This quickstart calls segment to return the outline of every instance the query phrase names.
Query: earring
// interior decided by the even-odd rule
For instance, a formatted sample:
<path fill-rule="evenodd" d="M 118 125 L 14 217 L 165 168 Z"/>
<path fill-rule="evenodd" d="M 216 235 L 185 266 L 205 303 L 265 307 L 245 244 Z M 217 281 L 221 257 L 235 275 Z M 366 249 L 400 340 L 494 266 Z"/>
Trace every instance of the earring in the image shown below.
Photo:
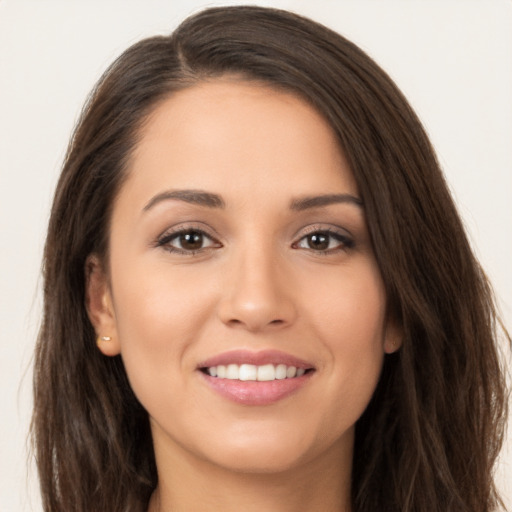
<path fill-rule="evenodd" d="M 98 347 L 101 343 L 102 342 L 108 342 L 112 340 L 113 339 L 109 336 L 98 336 L 97 341 L 97 343 Z"/>

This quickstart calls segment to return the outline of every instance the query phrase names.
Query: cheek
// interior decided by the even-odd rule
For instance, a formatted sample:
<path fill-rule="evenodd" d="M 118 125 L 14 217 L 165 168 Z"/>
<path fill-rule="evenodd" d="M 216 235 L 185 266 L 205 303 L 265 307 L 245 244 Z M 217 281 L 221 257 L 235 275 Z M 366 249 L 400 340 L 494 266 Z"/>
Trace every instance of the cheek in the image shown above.
<path fill-rule="evenodd" d="M 167 268 L 147 265 L 141 266 L 125 264 L 117 266 L 112 278 L 117 331 L 121 346 L 121 355 L 132 387 L 137 397 L 146 408 L 158 407 L 159 402 L 168 403 L 171 391 L 185 385 L 181 378 L 191 365 L 186 356 L 187 351 L 201 335 L 211 313 L 211 290 L 205 288 L 199 289 L 189 280 L 182 278 L 179 272 L 169 275 Z"/>
<path fill-rule="evenodd" d="M 310 322 L 322 333 L 322 337 L 333 351 L 364 354 L 375 351 L 381 352 L 383 347 L 386 307 L 384 287 L 376 265 L 371 262 L 362 261 L 349 271 L 341 268 L 338 276 L 329 275 L 321 281 L 322 286 L 312 283 L 306 283 L 307 290 L 314 290 L 306 296 L 309 307 L 304 304 L 303 311 L 309 312 Z"/>
<path fill-rule="evenodd" d="M 116 266 L 112 276 L 114 304 L 117 325 L 121 342 L 127 348 L 134 344 L 140 345 L 141 350 L 148 347 L 163 348 L 171 344 L 175 349 L 179 343 L 185 343 L 192 333 L 196 332 L 201 324 L 200 320 L 209 313 L 212 295 L 216 283 L 200 282 L 185 269 L 172 267 L 165 262 L 165 255 L 155 257 L 151 255 L 131 262 L 126 259 Z"/>
<path fill-rule="evenodd" d="M 380 277 L 376 269 L 372 267 L 362 269 L 343 280 L 343 286 L 324 287 L 324 294 L 319 293 L 312 302 L 315 310 L 310 310 L 311 322 L 315 327 L 318 338 L 322 340 L 328 356 L 327 361 L 329 377 L 326 384 L 325 396 L 333 396 L 335 413 L 330 417 L 335 421 L 347 421 L 352 424 L 361 416 L 375 390 L 380 374 L 384 357 L 385 315 L 385 293 Z M 349 412 L 349 417 L 341 417 Z"/>

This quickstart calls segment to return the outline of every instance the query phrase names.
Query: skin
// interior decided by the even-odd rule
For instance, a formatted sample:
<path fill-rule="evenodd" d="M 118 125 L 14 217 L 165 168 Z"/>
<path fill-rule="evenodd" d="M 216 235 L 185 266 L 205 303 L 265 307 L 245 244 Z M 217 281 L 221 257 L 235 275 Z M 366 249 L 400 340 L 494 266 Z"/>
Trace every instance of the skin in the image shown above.
<path fill-rule="evenodd" d="M 151 500 L 149 511 L 215 510 L 232 511 L 350 510 L 350 479 L 355 423 L 369 402 L 380 375 L 384 355 L 399 348 L 400 332 L 387 320 L 385 292 L 368 234 L 363 207 L 353 202 L 340 202 L 298 210 L 289 208 L 291 202 L 304 197 L 343 194 L 359 198 L 357 185 L 329 125 L 312 107 L 294 95 L 234 78 L 221 78 L 182 90 L 160 104 L 145 125 L 126 178 L 113 207 L 108 274 L 94 254 L 89 259 L 88 312 L 98 334 L 113 339 L 99 342 L 99 349 L 107 356 L 121 354 L 135 394 L 149 413 L 160 483 Z M 310 362 L 316 370 L 297 392 L 271 405 L 249 406 L 230 401 L 212 390 L 196 367 L 201 361 L 235 348 L 253 351 L 276 349 Z M 200 190 L 221 196 L 224 208 L 194 204 L 177 198 L 155 199 L 159 194 L 180 190 Z M 180 248 L 180 238 L 169 236 L 178 229 L 205 231 L 198 252 Z M 327 232 L 327 248 L 312 244 L 311 233 Z"/>

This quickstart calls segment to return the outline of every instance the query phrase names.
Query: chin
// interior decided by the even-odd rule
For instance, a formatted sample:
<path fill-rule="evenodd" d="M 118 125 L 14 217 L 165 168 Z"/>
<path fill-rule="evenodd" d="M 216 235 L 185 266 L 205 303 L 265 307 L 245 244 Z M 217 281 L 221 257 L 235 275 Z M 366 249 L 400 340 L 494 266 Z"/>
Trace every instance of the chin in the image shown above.
<path fill-rule="evenodd" d="M 297 429 L 293 431 L 288 428 L 281 432 L 277 429 L 267 429 L 243 435 L 236 436 L 232 435 L 227 438 L 217 440 L 204 449 L 203 456 L 218 466 L 237 472 L 256 474 L 281 473 L 297 468 L 309 462 L 332 445 L 327 439 L 320 443 L 315 435 L 310 435 Z"/>
<path fill-rule="evenodd" d="M 226 449 L 222 454 L 212 454 L 210 460 L 217 465 L 223 468 L 237 473 L 258 474 L 268 474 L 285 472 L 300 466 L 304 462 L 305 454 L 300 450 L 289 447 L 275 447 L 270 447 L 250 448 L 239 450 Z"/>

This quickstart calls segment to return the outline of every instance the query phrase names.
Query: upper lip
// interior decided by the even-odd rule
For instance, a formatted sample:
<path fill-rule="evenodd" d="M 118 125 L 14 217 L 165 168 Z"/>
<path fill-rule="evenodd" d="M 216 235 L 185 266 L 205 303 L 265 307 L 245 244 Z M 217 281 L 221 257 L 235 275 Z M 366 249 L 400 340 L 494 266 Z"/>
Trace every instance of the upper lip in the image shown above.
<path fill-rule="evenodd" d="M 204 368 L 208 368 L 221 365 L 238 364 L 236 365 L 247 364 L 251 364 L 257 366 L 272 364 L 276 365 L 280 364 L 284 364 L 288 366 L 293 366 L 297 368 L 311 369 L 315 366 L 309 362 L 287 353 L 276 350 L 264 350 L 260 351 L 240 350 L 233 350 L 213 356 L 202 362 L 198 365 L 198 369 Z"/>

